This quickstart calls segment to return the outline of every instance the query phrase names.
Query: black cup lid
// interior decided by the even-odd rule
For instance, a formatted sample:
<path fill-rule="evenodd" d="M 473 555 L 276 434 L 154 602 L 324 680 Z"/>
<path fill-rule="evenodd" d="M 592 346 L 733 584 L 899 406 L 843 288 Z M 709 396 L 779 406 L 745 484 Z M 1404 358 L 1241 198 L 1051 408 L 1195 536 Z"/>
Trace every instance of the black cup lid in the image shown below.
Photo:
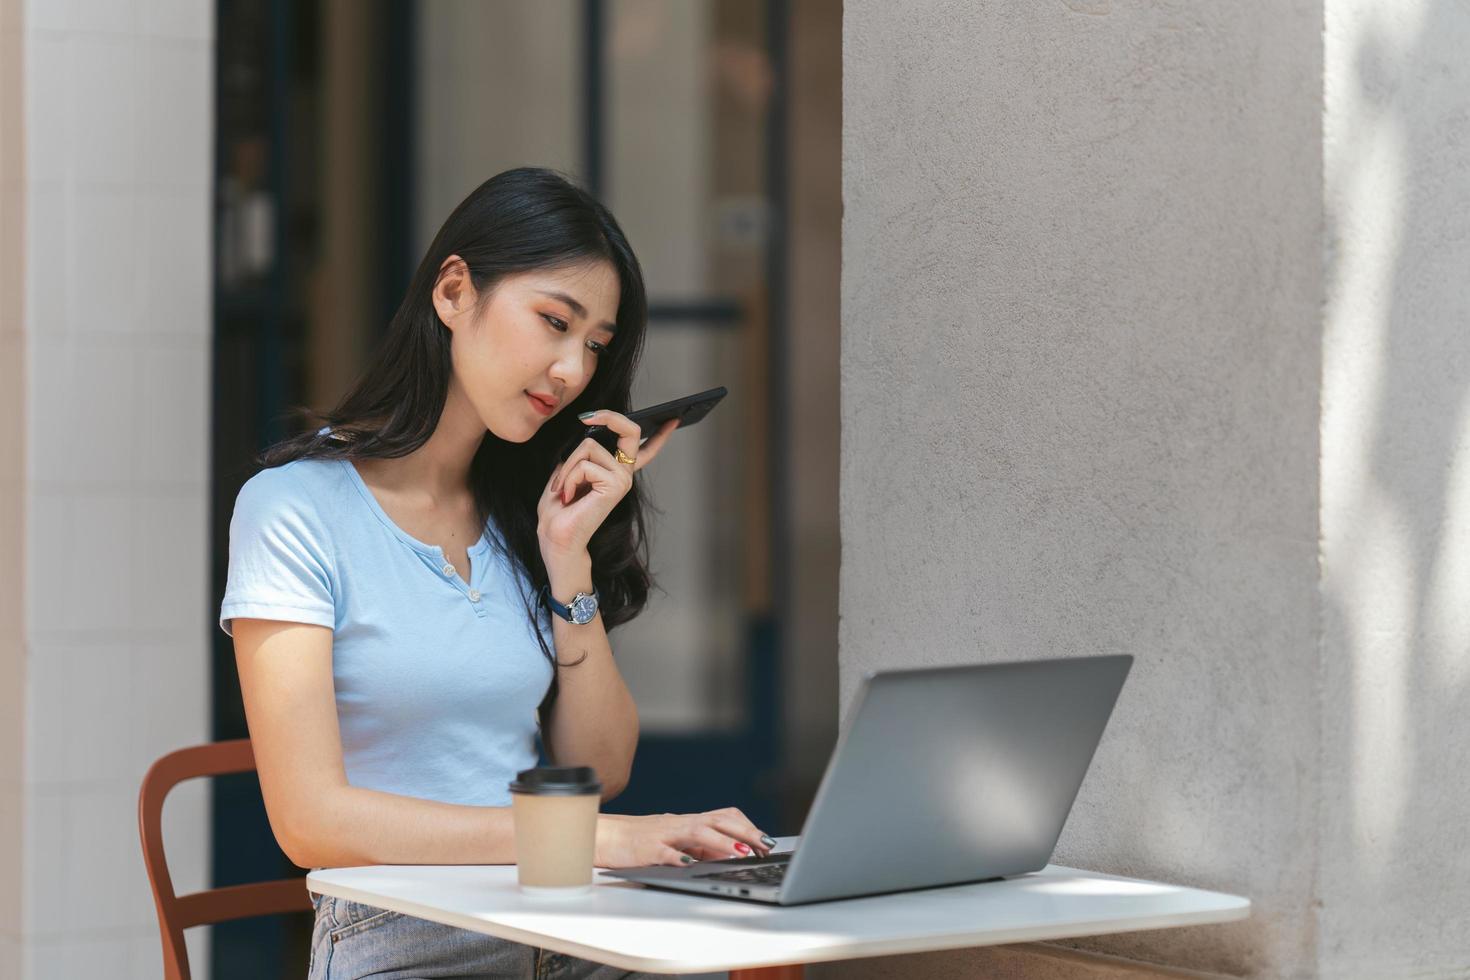
<path fill-rule="evenodd" d="M 509 783 L 510 792 L 537 795 L 579 795 L 600 794 L 602 787 L 594 768 L 585 766 L 573 767 L 541 767 L 519 771 L 517 778 Z"/>

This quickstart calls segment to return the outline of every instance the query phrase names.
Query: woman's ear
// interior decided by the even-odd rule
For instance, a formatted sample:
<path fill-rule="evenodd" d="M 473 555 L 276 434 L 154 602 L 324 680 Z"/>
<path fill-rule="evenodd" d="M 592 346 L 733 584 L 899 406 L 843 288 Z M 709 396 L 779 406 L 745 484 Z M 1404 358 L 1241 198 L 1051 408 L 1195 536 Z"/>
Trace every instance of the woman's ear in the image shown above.
<path fill-rule="evenodd" d="M 452 330 L 456 319 L 475 306 L 476 294 L 467 265 L 457 254 L 450 254 L 441 265 L 432 295 L 432 302 L 442 323 Z"/>

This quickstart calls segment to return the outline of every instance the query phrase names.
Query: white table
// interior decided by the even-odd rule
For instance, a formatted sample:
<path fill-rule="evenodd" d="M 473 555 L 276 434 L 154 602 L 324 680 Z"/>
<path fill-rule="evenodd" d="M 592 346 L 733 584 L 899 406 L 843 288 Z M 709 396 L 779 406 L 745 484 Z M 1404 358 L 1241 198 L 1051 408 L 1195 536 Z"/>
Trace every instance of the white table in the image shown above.
<path fill-rule="evenodd" d="M 379 866 L 317 870 L 306 877 L 309 890 L 637 971 L 657 973 L 695 973 L 730 970 L 731 980 L 796 980 L 802 975 L 800 964 L 945 949 L 1045 940 L 1236 920 L 1249 915 L 1250 900 L 1233 895 L 1049 865 L 1039 873 L 1009 879 L 785 907 L 661 890 L 595 874 L 593 892 L 573 899 L 530 898 L 520 893 L 514 865 L 478 866 Z M 797 837 L 779 838 L 776 851 L 791 850 Z"/>

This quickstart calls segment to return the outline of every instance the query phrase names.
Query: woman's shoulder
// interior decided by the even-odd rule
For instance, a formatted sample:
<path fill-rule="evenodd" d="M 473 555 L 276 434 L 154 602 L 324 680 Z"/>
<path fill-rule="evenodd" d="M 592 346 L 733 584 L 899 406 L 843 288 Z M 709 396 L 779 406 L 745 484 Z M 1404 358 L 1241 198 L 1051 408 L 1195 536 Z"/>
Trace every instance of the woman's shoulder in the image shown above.
<path fill-rule="evenodd" d="M 340 509 L 332 504 L 344 488 L 342 476 L 342 461 L 334 459 L 301 458 L 280 465 L 262 469 L 245 481 L 237 495 L 236 509 L 298 512 L 322 520 Z"/>

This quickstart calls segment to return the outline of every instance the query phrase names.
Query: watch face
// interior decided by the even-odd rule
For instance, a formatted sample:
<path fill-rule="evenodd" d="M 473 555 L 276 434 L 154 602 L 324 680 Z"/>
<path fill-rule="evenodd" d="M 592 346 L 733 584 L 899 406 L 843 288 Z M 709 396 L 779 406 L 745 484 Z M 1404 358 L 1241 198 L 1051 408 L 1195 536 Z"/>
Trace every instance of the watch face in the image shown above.
<path fill-rule="evenodd" d="M 596 597 L 587 595 L 579 594 L 571 604 L 572 620 L 578 624 L 584 624 L 591 621 L 595 616 L 598 605 Z"/>

